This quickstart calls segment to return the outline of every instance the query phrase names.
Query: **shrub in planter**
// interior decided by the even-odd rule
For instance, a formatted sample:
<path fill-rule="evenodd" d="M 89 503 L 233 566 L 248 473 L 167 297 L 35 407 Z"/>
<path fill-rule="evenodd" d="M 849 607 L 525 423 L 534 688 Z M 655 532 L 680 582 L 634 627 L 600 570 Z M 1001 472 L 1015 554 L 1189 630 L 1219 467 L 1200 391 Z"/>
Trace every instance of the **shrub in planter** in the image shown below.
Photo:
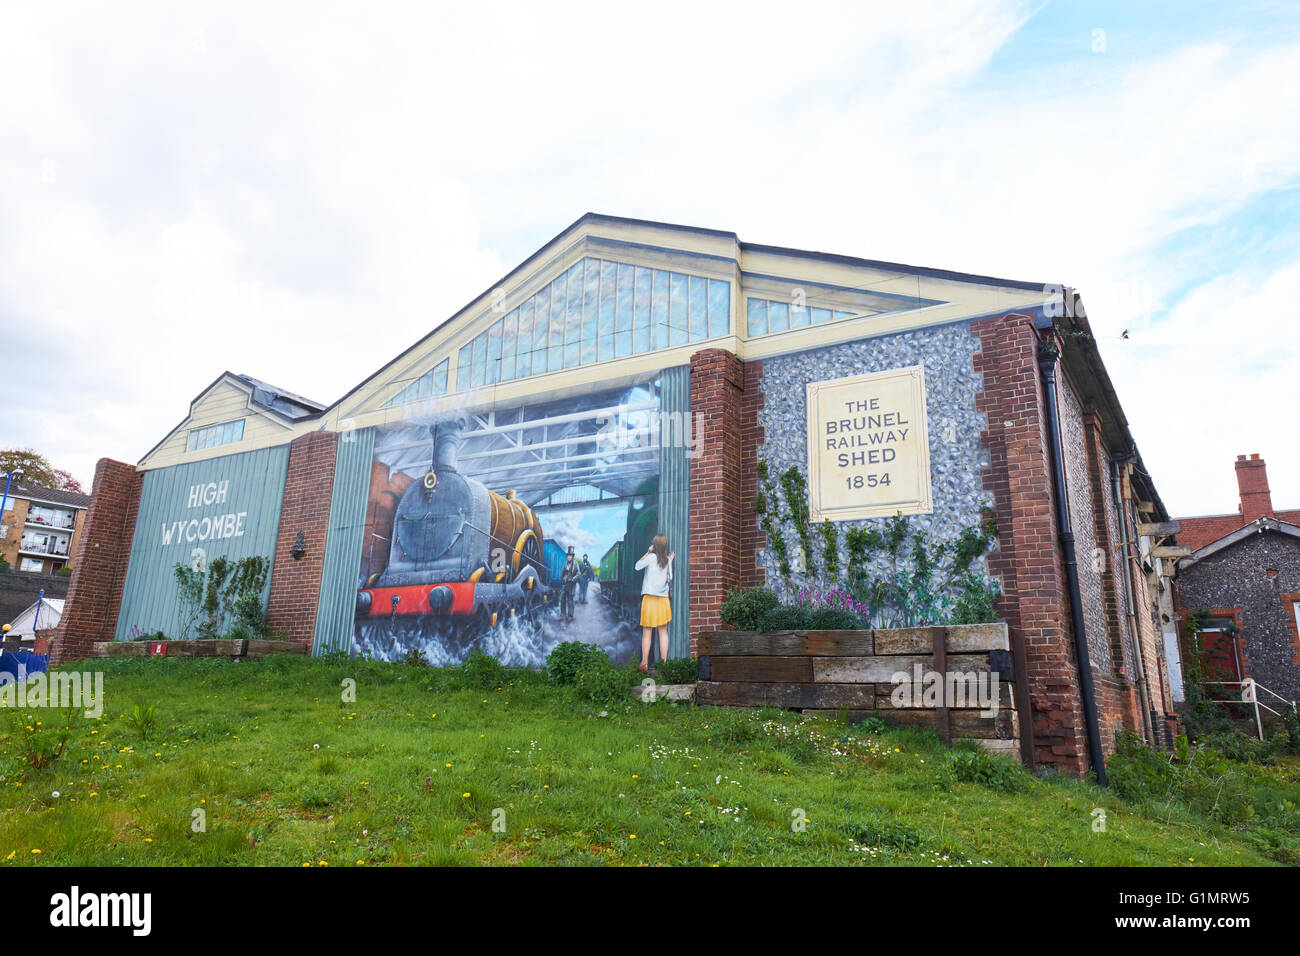
<path fill-rule="evenodd" d="M 779 598 L 772 592 L 762 587 L 754 587 L 729 591 L 720 608 L 720 615 L 723 625 L 733 630 L 748 631 L 759 630 L 760 620 L 765 613 L 780 606 Z"/>
<path fill-rule="evenodd" d="M 1001 596 L 1000 588 L 996 580 L 986 580 L 980 575 L 974 572 L 969 572 L 958 582 L 958 593 L 949 622 L 951 624 L 973 624 L 992 623 L 998 620 L 996 606 Z"/>
<path fill-rule="evenodd" d="M 806 608 L 780 605 L 765 612 L 759 620 L 758 630 L 765 631 L 799 630 L 808 629 L 812 615 Z"/>
<path fill-rule="evenodd" d="M 609 664 L 608 656 L 602 648 L 596 645 L 578 641 L 568 641 L 558 644 L 546 657 L 546 676 L 549 683 L 557 686 L 574 684 L 579 670 L 590 662 L 602 659 Z"/>
<path fill-rule="evenodd" d="M 858 616 L 850 611 L 844 609 L 824 607 L 811 612 L 808 619 L 808 629 L 815 630 L 850 630 L 863 628 L 864 624 Z"/>

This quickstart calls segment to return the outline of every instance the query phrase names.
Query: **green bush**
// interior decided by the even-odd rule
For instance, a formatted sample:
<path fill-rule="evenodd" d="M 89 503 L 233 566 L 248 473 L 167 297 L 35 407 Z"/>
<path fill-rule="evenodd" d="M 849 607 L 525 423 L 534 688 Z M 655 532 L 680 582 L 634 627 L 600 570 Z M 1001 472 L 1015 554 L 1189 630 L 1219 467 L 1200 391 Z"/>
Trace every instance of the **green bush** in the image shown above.
<path fill-rule="evenodd" d="M 1284 713 L 1284 720 L 1287 732 L 1289 744 L 1291 748 L 1300 750 L 1300 711 L 1292 709 Z"/>
<path fill-rule="evenodd" d="M 780 606 L 780 601 L 774 593 L 762 587 L 755 587 L 729 591 L 720 608 L 720 615 L 723 625 L 730 629 L 744 631 L 754 631 L 759 630 L 760 621 L 765 613 Z"/>
<path fill-rule="evenodd" d="M 428 661 L 420 650 L 416 648 L 409 648 L 400 657 L 399 662 L 405 666 L 418 667 L 429 667 Z"/>
<path fill-rule="evenodd" d="M 1110 789 L 1122 798 L 1135 802 L 1167 799 L 1175 788 L 1178 772 L 1170 757 L 1145 747 L 1135 735 L 1126 732 L 1118 735 L 1116 752 L 1107 760 L 1106 772 Z"/>
<path fill-rule="evenodd" d="M 130 727 L 144 739 L 154 735 L 157 731 L 157 715 L 155 705 L 148 705 L 142 708 L 138 703 L 123 717 Z"/>
<path fill-rule="evenodd" d="M 694 683 L 698 678 L 698 662 L 696 658 L 688 657 L 672 658 L 658 662 L 655 666 L 656 675 L 660 683 L 671 684 L 679 684 Z"/>
<path fill-rule="evenodd" d="M 558 644 L 546 657 L 546 678 L 549 683 L 557 686 L 574 684 L 579 670 L 590 662 L 603 659 L 605 663 L 609 662 L 606 652 L 597 645 L 579 641 L 568 641 Z"/>
<path fill-rule="evenodd" d="M 944 772 L 958 782 L 975 783 L 999 792 L 1012 793 L 1022 791 L 1028 786 L 1029 774 L 1021 765 L 1008 758 L 993 754 L 974 744 L 970 749 L 959 749 L 946 754 L 943 766 Z"/>
<path fill-rule="evenodd" d="M 809 615 L 807 629 L 816 630 L 845 630 L 862 629 L 864 625 L 859 617 L 847 609 L 823 607 L 815 610 Z"/>
<path fill-rule="evenodd" d="M 858 729 L 863 733 L 870 735 L 875 736 L 885 733 L 889 728 L 885 720 L 878 716 L 874 715 L 865 718 L 857 724 Z"/>
<path fill-rule="evenodd" d="M 783 605 L 779 605 L 763 613 L 760 618 L 757 630 L 764 631 L 804 630 L 810 627 L 811 614 L 806 608 Z"/>
<path fill-rule="evenodd" d="M 69 738 L 73 736 L 73 723 L 84 724 L 85 719 L 81 711 L 69 708 L 63 721 L 52 719 L 60 714 L 56 711 L 39 711 L 35 714 L 25 713 L 19 708 L 6 706 L 0 709 L 4 716 L 5 733 L 0 735 L 0 740 L 5 740 L 5 747 L 0 756 L 39 771 L 51 765 L 63 756 Z"/>
<path fill-rule="evenodd" d="M 497 659 L 475 648 L 457 669 L 460 676 L 468 686 L 486 690 L 500 686 L 508 680 L 509 672 Z"/>
<path fill-rule="evenodd" d="M 600 657 L 592 657 L 577 670 L 574 685 L 580 697 L 593 704 L 609 706 L 630 703 L 630 690 L 640 675 L 639 671 L 616 668 L 610 663 L 603 651 Z"/>
<path fill-rule="evenodd" d="M 1202 747 L 1213 750 L 1230 760 L 1242 763 L 1253 763 L 1267 766 L 1275 764 L 1279 752 L 1285 749 L 1287 742 L 1284 734 L 1277 734 L 1268 742 L 1262 741 L 1238 731 L 1204 734 L 1197 743 Z"/>
<path fill-rule="evenodd" d="M 1248 765 L 1226 759 L 1215 749 L 1205 748 L 1194 752 L 1186 764 L 1175 763 L 1171 756 L 1146 748 L 1135 734 L 1127 731 L 1117 736 L 1117 748 L 1106 763 L 1110 788 L 1121 798 L 1138 803 L 1175 803 L 1229 826 L 1240 827 L 1254 822 L 1257 814 L 1252 791 L 1255 776 L 1264 772 Z"/>
<path fill-rule="evenodd" d="M 950 624 L 974 624 L 991 623 L 998 621 L 996 605 L 1001 595 L 1000 587 L 994 579 L 986 581 L 983 576 L 974 572 L 968 572 L 958 581 L 958 590 L 950 618 Z"/>

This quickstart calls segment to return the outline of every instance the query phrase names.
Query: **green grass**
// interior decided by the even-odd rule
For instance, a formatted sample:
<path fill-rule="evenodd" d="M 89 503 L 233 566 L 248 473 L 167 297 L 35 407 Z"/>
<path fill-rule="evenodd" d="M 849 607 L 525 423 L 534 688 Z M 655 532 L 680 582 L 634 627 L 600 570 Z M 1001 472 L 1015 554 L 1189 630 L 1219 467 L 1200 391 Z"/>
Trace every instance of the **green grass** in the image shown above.
<path fill-rule="evenodd" d="M 1014 773 L 1015 792 L 957 780 L 948 753 L 932 734 L 898 730 L 871 735 L 832 720 L 771 711 L 735 711 L 632 701 L 606 710 L 583 703 L 572 688 L 549 686 L 541 673 L 510 671 L 505 683 L 482 689 L 460 672 L 361 661 L 327 662 L 284 656 L 249 662 L 190 659 L 118 659 L 92 662 L 105 673 L 106 708 L 100 721 L 77 717 L 63 757 L 38 771 L 21 760 L 22 718 L 39 736 L 60 720 L 58 711 L 8 712 L 0 727 L 0 865 L 196 865 L 571 864 L 778 865 L 1242 865 L 1274 862 L 1259 835 L 1213 822 L 1178 804 L 1130 805 L 1086 783 Z M 1295 763 L 1258 771 L 1299 795 Z M 128 715 L 152 704 L 157 712 L 154 734 Z M 341 700 L 344 678 L 356 680 L 356 702 Z M 1106 812 L 1106 833 L 1094 833 L 1092 810 Z M 196 809 L 206 814 L 206 832 L 192 830 Z M 801 813 L 808 823 L 800 833 L 791 825 Z"/>

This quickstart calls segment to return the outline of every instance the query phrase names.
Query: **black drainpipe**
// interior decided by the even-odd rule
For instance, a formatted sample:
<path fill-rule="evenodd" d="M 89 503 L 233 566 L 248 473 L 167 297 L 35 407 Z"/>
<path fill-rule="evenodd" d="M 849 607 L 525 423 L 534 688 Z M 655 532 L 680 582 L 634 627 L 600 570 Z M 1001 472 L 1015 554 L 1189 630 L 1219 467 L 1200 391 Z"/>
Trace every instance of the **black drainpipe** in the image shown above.
<path fill-rule="evenodd" d="M 1102 750 L 1092 674 L 1087 644 L 1073 534 L 1067 498 L 1056 388 L 1056 368 L 1059 352 L 1051 345 L 1040 343 L 1037 355 L 1045 398 L 1049 446 L 1061 549 L 1068 586 L 1074 640 L 1078 665 L 1080 689 L 1086 726 L 1089 755 L 1099 786 L 1106 787 L 1105 761 Z"/>

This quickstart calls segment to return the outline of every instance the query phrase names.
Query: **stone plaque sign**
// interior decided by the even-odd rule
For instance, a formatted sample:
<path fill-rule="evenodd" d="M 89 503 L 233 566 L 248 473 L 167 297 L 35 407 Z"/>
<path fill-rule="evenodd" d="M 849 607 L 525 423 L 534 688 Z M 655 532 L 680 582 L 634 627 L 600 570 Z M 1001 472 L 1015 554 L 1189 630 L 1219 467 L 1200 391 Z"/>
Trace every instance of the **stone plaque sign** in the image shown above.
<path fill-rule="evenodd" d="M 932 500 L 923 369 L 920 365 L 807 384 L 810 515 L 813 521 L 835 521 L 932 512 Z"/>

